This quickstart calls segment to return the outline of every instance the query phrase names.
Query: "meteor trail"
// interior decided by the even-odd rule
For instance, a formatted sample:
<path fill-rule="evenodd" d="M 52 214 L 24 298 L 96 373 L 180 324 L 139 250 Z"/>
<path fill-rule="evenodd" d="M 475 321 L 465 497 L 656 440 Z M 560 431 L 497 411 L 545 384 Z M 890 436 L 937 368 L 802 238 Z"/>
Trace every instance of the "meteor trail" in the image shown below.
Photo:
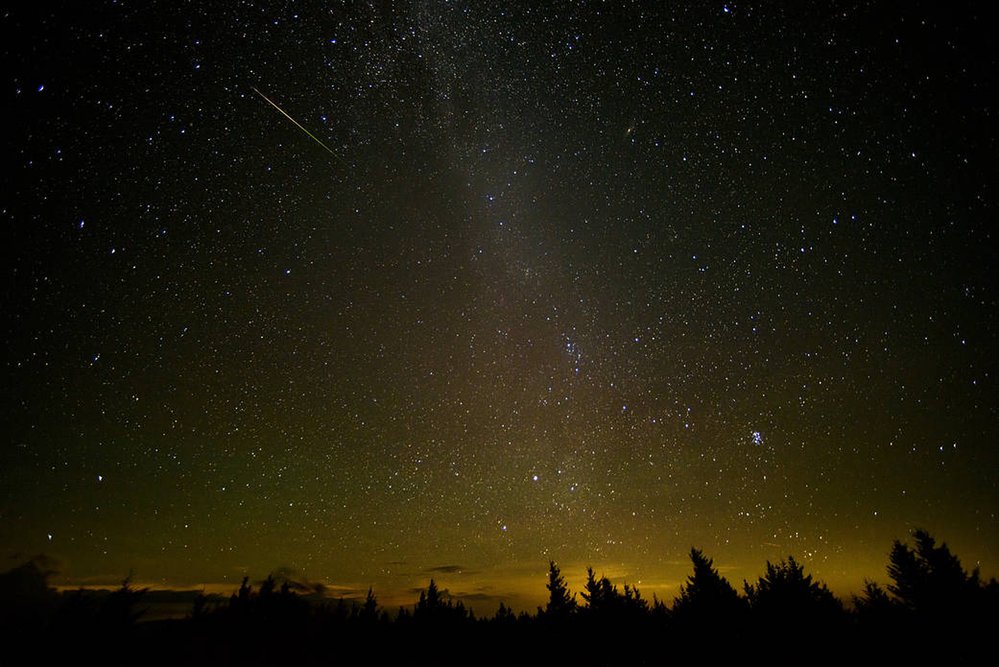
<path fill-rule="evenodd" d="M 276 109 L 296 126 L 304 132 L 328 152 L 342 162 L 343 160 L 325 144 L 308 130 L 299 123 L 274 102 L 255 87 L 250 86 L 255 92 L 267 102 Z"/>

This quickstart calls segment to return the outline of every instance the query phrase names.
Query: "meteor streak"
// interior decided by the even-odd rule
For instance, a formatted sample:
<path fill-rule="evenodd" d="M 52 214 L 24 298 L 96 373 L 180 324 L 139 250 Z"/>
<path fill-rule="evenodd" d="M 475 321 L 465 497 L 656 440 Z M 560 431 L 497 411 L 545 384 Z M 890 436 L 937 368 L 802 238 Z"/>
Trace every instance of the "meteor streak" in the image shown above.
<path fill-rule="evenodd" d="M 299 123 L 279 106 L 255 87 L 250 86 L 253 90 L 268 103 L 276 109 L 296 126 L 304 132 L 328 152 L 340 161 L 344 161 L 340 157 L 325 144 L 308 130 Z"/>

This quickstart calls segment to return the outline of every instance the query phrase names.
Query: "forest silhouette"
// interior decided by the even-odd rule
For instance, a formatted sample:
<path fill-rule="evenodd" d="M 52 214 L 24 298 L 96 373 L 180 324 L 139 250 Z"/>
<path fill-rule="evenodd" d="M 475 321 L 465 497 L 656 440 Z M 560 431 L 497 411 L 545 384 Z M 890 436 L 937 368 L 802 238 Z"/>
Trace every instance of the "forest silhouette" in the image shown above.
<path fill-rule="evenodd" d="M 650 601 L 628 583 L 621 588 L 589 567 L 582 591 L 571 591 L 557 563 L 549 562 L 547 602 L 534 613 L 515 613 L 501 602 L 493 617 L 481 617 L 440 589 L 432 578 L 415 605 L 392 610 L 381 607 L 372 588 L 363 601 L 316 600 L 291 582 L 271 575 L 254 587 L 247 577 L 229 599 L 200 594 L 185 618 L 143 620 L 145 589 L 137 589 L 126 579 L 117 590 L 101 594 L 86 590 L 58 592 L 48 584 L 54 572 L 44 557 L 34 559 L 0 575 L 0 629 L 5 638 L 0 664 L 69 664 L 96 657 L 100 664 L 276 665 L 335 665 L 360 661 L 376 664 L 591 664 L 595 665 L 670 664 L 687 660 L 743 660 L 755 656 L 777 664 L 856 663 L 945 660 L 952 664 L 971 660 L 990 648 L 991 633 L 999 626 L 999 582 L 982 582 L 978 569 L 967 572 L 956 555 L 924 530 L 915 530 L 912 546 L 896 539 L 888 555 L 887 586 L 865 581 L 863 593 L 844 604 L 791 556 L 777 563 L 768 562 L 756 582 L 744 582 L 740 594 L 699 548 L 689 551 L 693 570 L 670 605 L 654 596 Z"/>

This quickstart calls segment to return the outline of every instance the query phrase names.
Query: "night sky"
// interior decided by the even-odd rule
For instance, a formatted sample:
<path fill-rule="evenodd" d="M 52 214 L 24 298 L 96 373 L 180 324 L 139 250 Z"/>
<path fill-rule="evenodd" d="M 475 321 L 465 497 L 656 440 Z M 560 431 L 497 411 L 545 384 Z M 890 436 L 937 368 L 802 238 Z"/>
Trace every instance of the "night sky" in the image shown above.
<path fill-rule="evenodd" d="M 126 576 L 157 587 L 215 586 L 227 591 L 278 568 L 350 596 L 372 585 L 383 602 L 409 603 L 430 578 L 486 614 L 501 600 L 525 609 L 541 601 L 550 557 L 577 588 L 586 566 L 671 602 L 690 567 L 686 553 L 697 545 L 738 585 L 789 553 L 842 596 L 884 576 L 891 541 L 923 526 L 986 576 L 999 570 L 996 234 L 996 53 L 982 5 L 915 3 L 492 3 L 227 3 L 137 2 L 39 3 L 3 10 L 3 378 L 0 518 L 2 570 L 41 552 L 57 560 L 61 585 L 106 585 Z"/>

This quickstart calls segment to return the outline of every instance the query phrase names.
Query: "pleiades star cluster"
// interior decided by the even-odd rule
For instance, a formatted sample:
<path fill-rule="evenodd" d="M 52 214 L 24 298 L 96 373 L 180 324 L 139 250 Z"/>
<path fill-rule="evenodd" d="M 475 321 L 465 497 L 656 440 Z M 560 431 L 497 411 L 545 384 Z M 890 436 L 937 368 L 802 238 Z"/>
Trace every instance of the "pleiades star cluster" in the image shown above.
<path fill-rule="evenodd" d="M 548 559 L 555 559 L 576 589 L 587 566 L 670 602 L 690 568 L 686 553 L 697 545 L 737 584 L 790 553 L 841 596 L 882 580 L 892 540 L 923 526 L 987 576 L 999 567 L 996 268 L 996 53 L 981 3 L 346 2 L 124 2 L 24 3 L 3 10 L 3 390 L 0 456 L 0 539 L 4 568 L 45 553 L 64 586 L 115 584 L 131 571 L 137 583 L 170 588 L 208 585 L 225 591 L 276 570 L 350 597 L 373 587 L 382 603 L 409 604 L 431 576 L 455 598 L 491 614 L 499 601 L 528 610 L 544 598 Z"/>

